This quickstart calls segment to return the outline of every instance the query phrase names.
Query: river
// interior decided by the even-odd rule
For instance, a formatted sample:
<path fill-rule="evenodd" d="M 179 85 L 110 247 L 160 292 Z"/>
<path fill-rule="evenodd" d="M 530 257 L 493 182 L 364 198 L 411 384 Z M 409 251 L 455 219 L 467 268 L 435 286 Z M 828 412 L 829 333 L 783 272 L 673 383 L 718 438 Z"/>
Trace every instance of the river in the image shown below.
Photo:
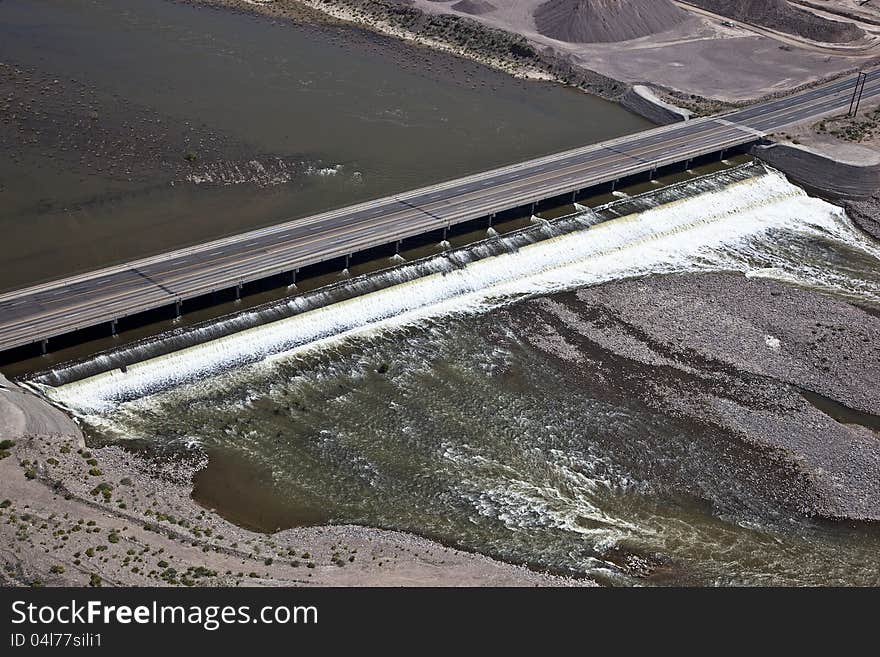
<path fill-rule="evenodd" d="M 583 307 L 573 293 L 600 296 L 607 286 L 646 279 L 663 292 L 666 279 L 684 274 L 740 276 L 742 281 L 780 281 L 805 293 L 855 302 L 875 312 L 880 305 L 880 249 L 853 226 L 839 207 L 809 196 L 778 173 L 755 165 L 698 178 L 632 201 L 617 201 L 622 217 L 595 224 L 597 211 L 584 209 L 568 227 L 529 245 L 495 237 L 510 248 L 480 259 L 435 257 L 416 278 L 222 337 L 119 369 L 67 381 L 64 367 L 42 377 L 42 391 L 80 416 L 95 444 L 118 443 L 163 454 L 205 450 L 211 464 L 196 477 L 195 499 L 243 525 L 265 531 L 304 524 L 353 523 L 410 531 L 499 558 L 611 584 L 877 584 L 876 554 L 880 541 L 876 528 L 812 521 L 782 504 L 788 484 L 771 474 L 769 486 L 754 475 L 772 460 L 739 452 L 738 435 L 757 417 L 759 440 L 827 425 L 825 442 L 845 427 L 794 394 L 784 378 L 801 364 L 783 364 L 779 382 L 748 372 L 783 349 L 794 351 L 797 339 L 788 328 L 818 318 L 798 309 L 810 296 L 795 302 L 795 318 L 780 319 L 773 336 L 727 316 L 710 285 L 707 299 L 719 322 L 705 337 L 683 307 L 679 339 L 695 341 L 675 356 L 655 351 L 654 338 L 596 316 L 595 301 Z M 733 365 L 709 369 L 697 345 L 700 339 L 731 355 Z M 754 364 L 735 365 L 754 339 Z M 721 409 L 721 426 L 704 423 L 716 403 Z M 592 325 L 586 348 L 573 346 Z M 861 367 L 877 372 L 875 353 Z M 763 323 L 782 312 L 775 301 Z M 693 398 L 697 413 L 681 412 Z M 760 304 L 757 287 L 747 305 Z M 876 451 L 876 434 L 864 444 Z M 760 393 L 770 385 L 772 403 Z"/>
<path fill-rule="evenodd" d="M 0 5 L 0 130 L 0 226 L 2 230 L 0 291 L 381 196 L 644 129 L 651 124 L 614 104 L 555 84 L 522 81 L 485 67 L 352 28 L 285 24 L 226 11 L 161 0 L 4 0 Z"/>
<path fill-rule="evenodd" d="M 856 230 L 839 208 L 806 194 L 777 172 L 754 166 L 711 174 L 711 168 L 677 176 L 678 187 L 651 192 L 651 185 L 621 191 L 614 206 L 567 208 L 571 217 L 551 224 L 535 217 L 534 236 L 481 234 L 488 242 L 431 257 L 403 268 L 341 282 L 316 305 L 305 296 L 253 311 L 262 321 L 232 334 L 212 324 L 168 354 L 145 351 L 122 372 L 107 355 L 46 373 L 32 383 L 80 419 L 92 444 L 121 444 L 153 454 L 207 453 L 210 465 L 196 476 L 194 498 L 238 524 L 265 532 L 302 524 L 351 523 L 409 531 L 496 558 L 610 584 L 878 584 L 876 527 L 814 521 L 783 507 L 730 458 L 734 435 L 678 411 L 687 399 L 743 403 L 743 417 L 766 412 L 753 393 L 765 384 L 782 396 L 792 390 L 763 376 L 725 371 L 748 391 L 714 398 L 723 379 L 659 393 L 671 370 L 697 372 L 706 365 L 695 356 L 664 360 L 625 332 L 608 329 L 610 342 L 576 350 L 562 309 L 593 308 L 578 296 L 636 280 L 659 286 L 680 275 L 780 281 L 806 293 L 858 304 L 876 314 L 880 304 L 879 249 Z M 2 290 L 639 130 L 648 124 L 617 106 L 558 86 L 519 81 L 489 69 L 344 27 L 290 25 L 177 3 L 140 0 L 4 0 L 0 5 L 0 60 L 4 65 L 2 144 L 12 156 L 0 161 Z M 874 415 L 839 411 L 832 400 L 812 398 L 824 422 L 875 429 Z M 779 337 L 759 335 L 761 349 L 783 349 Z"/>

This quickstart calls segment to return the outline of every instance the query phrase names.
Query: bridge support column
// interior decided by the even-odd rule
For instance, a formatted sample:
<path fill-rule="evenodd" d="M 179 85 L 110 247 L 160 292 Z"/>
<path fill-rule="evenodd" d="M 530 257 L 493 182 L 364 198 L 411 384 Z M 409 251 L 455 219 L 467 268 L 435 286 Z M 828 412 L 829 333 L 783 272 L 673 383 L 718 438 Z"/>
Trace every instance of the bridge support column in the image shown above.
<path fill-rule="evenodd" d="M 236 286 L 235 291 L 235 295 L 236 301 L 240 300 L 241 298 L 242 287 L 243 287 L 242 283 L 238 283 Z"/>
<path fill-rule="evenodd" d="M 345 257 L 345 265 L 343 269 L 348 270 L 350 265 L 350 261 L 352 254 L 347 254 Z"/>
<path fill-rule="evenodd" d="M 692 161 L 691 159 L 687 159 L 685 162 L 685 163 L 684 167 L 686 171 L 690 169 L 690 166 Z"/>
<path fill-rule="evenodd" d="M 721 150 L 720 152 L 720 156 L 719 161 L 723 161 L 725 157 L 726 150 Z"/>
<path fill-rule="evenodd" d="M 48 351 L 48 339 L 40 341 L 40 345 L 41 353 L 42 355 L 46 355 Z"/>
<path fill-rule="evenodd" d="M 537 202 L 533 202 L 531 205 L 531 214 L 534 215 L 536 210 Z"/>
<path fill-rule="evenodd" d="M 613 193 L 616 189 L 616 185 L 618 184 L 618 180 L 616 179 L 611 182 L 611 192 Z"/>
<path fill-rule="evenodd" d="M 290 276 L 290 285 L 295 285 L 296 283 L 297 274 L 299 270 L 295 269 L 291 271 Z"/>
<path fill-rule="evenodd" d="M 445 226 L 442 230 L 442 242 L 446 242 L 447 241 L 448 233 L 448 226 Z"/>
<path fill-rule="evenodd" d="M 111 336 L 115 337 L 117 334 L 117 320 L 113 319 L 110 323 L 110 328 Z"/>
<path fill-rule="evenodd" d="M 493 226 L 493 222 L 496 215 L 495 213 L 491 213 L 488 218 L 488 228 L 490 228 Z"/>
<path fill-rule="evenodd" d="M 402 240 L 396 240 L 395 245 L 395 255 L 399 255 L 402 242 Z"/>
<path fill-rule="evenodd" d="M 174 311 L 175 315 L 175 319 L 179 319 L 181 316 L 181 311 L 182 303 L 180 300 L 176 300 L 178 301 L 175 301 L 175 309 Z"/>

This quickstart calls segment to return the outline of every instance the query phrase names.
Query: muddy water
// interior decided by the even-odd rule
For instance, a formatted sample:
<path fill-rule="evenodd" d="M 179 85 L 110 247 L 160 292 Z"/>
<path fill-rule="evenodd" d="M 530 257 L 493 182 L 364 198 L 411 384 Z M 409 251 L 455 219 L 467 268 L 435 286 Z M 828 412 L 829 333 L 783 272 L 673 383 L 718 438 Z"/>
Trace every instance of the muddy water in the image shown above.
<path fill-rule="evenodd" d="M 704 190 L 685 188 L 666 204 L 436 276 L 363 297 L 338 311 L 331 307 L 130 368 L 43 390 L 81 416 L 93 442 L 119 442 L 165 450 L 206 450 L 212 461 L 196 480 L 195 498 L 238 523 L 267 531 L 296 524 L 353 523 L 407 530 L 498 558 L 615 584 L 879 584 L 875 558 L 880 545 L 877 528 L 816 523 L 781 511 L 768 498 L 752 493 L 732 472 L 718 471 L 717 455 L 705 447 L 719 440 L 718 432 L 634 397 L 605 394 L 625 373 L 601 373 L 587 386 L 574 370 L 589 371 L 589 363 L 570 368 L 530 346 L 522 327 L 538 326 L 518 300 L 631 277 L 680 272 L 724 271 L 774 279 L 880 308 L 880 249 L 857 232 L 839 209 L 809 196 L 771 172 L 727 186 L 706 182 Z M 245 351 L 300 336 L 299 345 L 243 368 L 230 364 Z M 653 474 L 674 466 L 705 488 L 698 498 Z M 218 362 L 210 376 L 198 362 Z M 186 370 L 200 372 L 195 380 L 185 378 Z"/>
<path fill-rule="evenodd" d="M 0 258 L 4 263 L 0 290 L 283 220 L 647 128 L 650 124 L 613 104 L 555 85 L 525 82 L 461 60 L 347 28 L 296 26 L 224 11 L 161 0 L 4 0 L 0 5 L 0 163 Z"/>

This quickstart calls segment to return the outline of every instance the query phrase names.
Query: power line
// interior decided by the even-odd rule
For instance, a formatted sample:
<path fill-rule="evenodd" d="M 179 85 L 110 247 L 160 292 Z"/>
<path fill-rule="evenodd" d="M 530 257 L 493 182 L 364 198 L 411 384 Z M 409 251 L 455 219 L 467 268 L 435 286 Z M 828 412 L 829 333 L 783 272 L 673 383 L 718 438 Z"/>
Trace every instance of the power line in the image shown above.
<path fill-rule="evenodd" d="M 859 72 L 856 81 L 849 109 L 848 116 L 853 117 L 857 114 L 864 90 L 865 85 L 867 78 L 867 74 L 863 72 Z"/>

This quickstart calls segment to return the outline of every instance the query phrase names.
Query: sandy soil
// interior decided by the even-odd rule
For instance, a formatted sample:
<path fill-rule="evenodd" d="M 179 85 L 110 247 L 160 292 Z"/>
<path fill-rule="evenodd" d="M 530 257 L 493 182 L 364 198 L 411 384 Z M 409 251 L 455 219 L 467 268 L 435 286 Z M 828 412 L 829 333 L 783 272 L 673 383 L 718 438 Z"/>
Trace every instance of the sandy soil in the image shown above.
<path fill-rule="evenodd" d="M 772 136 L 775 141 L 781 144 L 790 144 L 819 154 L 835 161 L 860 167 L 875 167 L 880 165 L 880 101 L 866 102 L 856 117 L 850 117 L 844 114 L 828 117 L 818 122 L 793 127 Z"/>
<path fill-rule="evenodd" d="M 98 586 L 103 585 L 160 586 L 170 585 L 269 586 L 546 586 L 589 585 L 593 582 L 565 579 L 453 549 L 404 533 L 352 526 L 301 528 L 264 535 L 241 529 L 195 503 L 190 497 L 192 473 L 204 465 L 203 460 L 179 461 L 148 460 L 115 447 L 85 449 L 79 428 L 61 412 L 0 376 L 0 439 L 14 443 L 0 460 L 0 585 Z"/>
<path fill-rule="evenodd" d="M 679 92 L 731 102 L 742 102 L 785 91 L 846 71 L 880 54 L 872 52 L 857 56 L 834 55 L 799 47 L 735 26 L 726 26 L 720 21 L 693 14 L 683 23 L 661 32 L 626 41 L 623 48 L 620 43 L 570 43 L 545 36 L 537 28 L 533 14 L 543 0 L 495 0 L 498 10 L 474 17 L 481 23 L 522 35 L 539 48 L 552 49 L 579 66 L 626 83 L 647 83 L 669 88 Z M 455 14 L 456 10 L 448 3 L 415 0 L 415 6 L 427 13 Z"/>

